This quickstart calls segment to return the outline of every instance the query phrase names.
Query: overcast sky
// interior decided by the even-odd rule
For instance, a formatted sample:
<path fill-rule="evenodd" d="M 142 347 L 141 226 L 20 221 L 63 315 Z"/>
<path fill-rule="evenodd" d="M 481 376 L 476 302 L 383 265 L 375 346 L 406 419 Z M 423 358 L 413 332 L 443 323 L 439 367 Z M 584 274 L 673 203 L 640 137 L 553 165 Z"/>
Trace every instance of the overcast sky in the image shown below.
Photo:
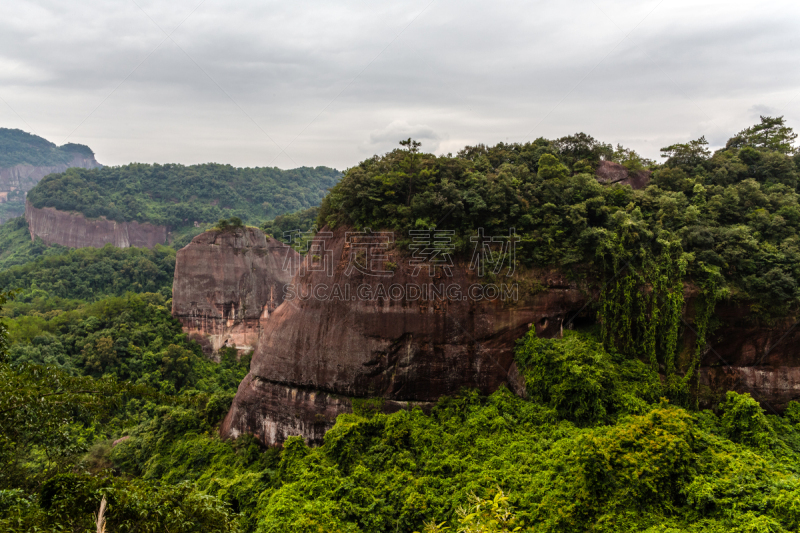
<path fill-rule="evenodd" d="M 705 135 L 713 145 L 720 145 L 735 132 L 758 121 L 758 114 L 785 115 L 790 125 L 800 131 L 800 1 L 734 2 L 592 0 L 559 2 L 421 0 L 388 2 L 346 1 L 96 0 L 2 0 L 0 31 L 0 126 L 28 130 L 56 143 L 75 142 L 90 145 L 100 162 L 111 166 L 131 162 L 230 163 L 237 166 L 332 166 L 342 170 L 369 156 L 392 149 L 400 139 L 411 136 L 421 141 L 426 152 L 453 153 L 468 144 L 555 138 L 581 130 L 609 143 L 621 143 L 655 159 L 660 147 Z"/>

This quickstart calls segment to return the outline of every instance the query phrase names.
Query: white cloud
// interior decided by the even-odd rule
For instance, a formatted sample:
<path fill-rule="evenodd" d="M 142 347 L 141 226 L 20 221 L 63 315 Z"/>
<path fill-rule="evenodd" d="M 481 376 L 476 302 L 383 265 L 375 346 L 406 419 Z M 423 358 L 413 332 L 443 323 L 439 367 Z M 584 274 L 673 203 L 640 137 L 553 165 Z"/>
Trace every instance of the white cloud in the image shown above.
<path fill-rule="evenodd" d="M 403 0 L 389 3 L 354 0 L 285 2 L 198 0 L 120 2 L 116 0 L 18 0 L 8 3 L 0 20 L 0 96 L 9 106 L 0 105 L 0 126 L 24 128 L 58 143 L 67 140 L 89 144 L 106 165 L 133 161 L 184 162 L 220 161 L 240 165 L 328 165 L 345 168 L 372 154 L 394 148 L 399 139 L 411 136 L 422 140 L 424 150 L 456 151 L 466 144 L 553 138 L 582 130 L 605 142 L 627 144 L 649 157 L 657 159 L 659 147 L 705 135 L 713 145 L 757 121 L 761 108 L 785 115 L 790 125 L 800 126 L 800 71 L 795 67 L 800 50 L 800 3 L 778 0 L 765 5 L 742 2 L 591 0 L 557 3 Z"/>

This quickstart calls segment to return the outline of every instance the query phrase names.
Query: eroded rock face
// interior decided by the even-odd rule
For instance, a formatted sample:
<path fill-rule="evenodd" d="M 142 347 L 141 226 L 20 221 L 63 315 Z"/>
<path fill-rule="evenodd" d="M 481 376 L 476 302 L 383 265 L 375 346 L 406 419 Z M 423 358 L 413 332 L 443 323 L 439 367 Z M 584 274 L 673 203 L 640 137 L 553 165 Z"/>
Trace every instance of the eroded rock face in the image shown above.
<path fill-rule="evenodd" d="M 794 317 L 769 324 L 760 324 L 752 318 L 748 305 L 731 302 L 719 302 L 714 312 L 721 325 L 710 334 L 702 359 L 699 383 L 709 391 L 712 399 L 705 402 L 705 407 L 714 407 L 724 391 L 731 390 L 750 393 L 769 412 L 777 413 L 783 411 L 790 400 L 800 400 L 800 327 Z M 690 330 L 685 337 L 687 345 L 694 345 L 696 337 Z"/>
<path fill-rule="evenodd" d="M 223 346 L 234 347 L 241 351 L 253 350 L 263 332 L 267 319 L 283 301 L 283 286 L 291 280 L 290 262 L 299 256 L 296 251 L 276 240 L 268 238 L 258 228 L 243 228 L 233 231 L 209 231 L 195 237 L 192 242 L 177 253 L 173 292 L 173 314 L 181 323 L 184 329 L 199 341 L 208 355 L 213 355 Z"/>
<path fill-rule="evenodd" d="M 614 184 L 625 185 L 630 185 L 634 189 L 644 189 L 649 185 L 651 172 L 647 170 L 641 170 L 631 173 L 621 164 L 609 161 L 601 161 L 598 166 L 596 173 L 597 180 L 601 183 L 608 185 Z"/>
<path fill-rule="evenodd" d="M 18 210 L 11 210 L 10 215 L 0 219 L 1 224 L 12 218 L 23 215 L 25 211 L 25 196 L 42 178 L 50 174 L 64 172 L 67 168 L 76 167 L 91 169 L 102 166 L 92 157 L 87 157 L 81 154 L 74 154 L 73 159 L 67 163 L 51 166 L 35 166 L 27 164 L 20 164 L 9 167 L 0 168 L 0 203 L 8 203 L 18 206 Z"/>
<path fill-rule="evenodd" d="M 389 249 L 381 264 L 395 266 L 390 276 L 379 277 L 348 270 L 352 258 L 359 253 L 346 243 L 346 229 L 339 229 L 324 243 L 329 253 L 309 254 L 303 261 L 306 268 L 298 272 L 285 289 L 287 298 L 265 322 L 248 377 L 243 381 L 220 431 L 225 438 L 249 432 L 268 444 L 280 444 L 287 436 L 302 435 L 310 444 L 319 444 L 339 414 L 351 411 L 351 398 L 383 398 L 386 412 L 415 405 L 427 408 L 441 396 L 454 394 L 463 388 L 474 388 L 488 394 L 505 384 L 518 395 L 525 396 L 524 383 L 513 362 L 514 343 L 533 325 L 541 337 L 556 337 L 575 316 L 590 320 L 594 312 L 588 304 L 599 294 L 582 288 L 557 271 L 529 271 L 518 277 L 517 300 L 463 298 L 479 280 L 467 265 L 454 265 L 452 278 L 437 270 L 435 278 L 428 278 L 424 271 L 415 276 L 408 252 Z M 709 337 L 701 361 L 699 379 L 702 407 L 713 407 L 728 390 L 751 393 L 767 410 L 781 411 L 790 400 L 800 399 L 800 330 L 792 319 L 773 325 L 758 325 L 745 302 L 720 302 L 715 313 L 721 323 Z M 682 346 L 678 359 L 685 368 L 695 351 L 694 315 L 696 288 L 686 286 Z M 443 297 L 409 297 L 409 285 L 441 285 Z M 404 287 L 404 297 L 392 297 L 393 286 L 397 296 Z M 329 269 L 324 261 L 328 255 L 332 261 Z M 312 270 L 309 260 L 322 269 Z"/>
<path fill-rule="evenodd" d="M 225 437 L 251 432 L 267 444 L 279 444 L 287 435 L 302 435 L 312 443 L 319 443 L 339 413 L 350 411 L 350 398 L 380 397 L 391 410 L 408 402 L 425 404 L 467 388 L 475 388 L 489 394 L 505 383 L 518 392 L 522 386 L 513 364 L 513 345 L 534 324 L 543 336 L 558 335 L 565 317 L 584 308 L 588 295 L 557 272 L 532 273 L 538 283 L 523 282 L 516 287 L 517 301 L 483 298 L 469 297 L 470 286 L 475 294 L 484 294 L 477 276 L 466 264 L 454 265 L 450 278 L 439 268 L 432 279 L 425 270 L 415 275 L 407 252 L 391 249 L 377 269 L 386 271 L 385 264 L 395 267 L 385 276 L 371 276 L 347 267 L 359 253 L 346 243 L 346 229 L 339 229 L 325 243 L 328 254 L 309 254 L 304 260 L 304 267 L 286 288 L 287 300 L 269 317 L 253 358 L 249 377 L 241 384 L 233 405 L 220 430 Z M 410 288 L 416 286 L 427 293 L 414 298 Z M 310 261 L 327 268 L 316 271 Z M 440 290 L 442 297 L 431 291 L 431 284 Z M 529 287 L 547 288 L 534 294 Z M 497 283 L 514 283 L 502 276 Z M 402 288 L 406 296 L 394 298 Z"/>
<path fill-rule="evenodd" d="M 60 211 L 53 208 L 35 208 L 26 200 L 25 214 L 32 240 L 38 237 L 48 244 L 57 244 L 73 248 L 88 247 L 100 248 L 110 243 L 119 248 L 136 247 L 154 248 L 156 244 L 165 244 L 167 239 L 167 228 L 146 223 L 112 221 L 102 217 L 98 219 L 87 219 L 84 214 Z"/>

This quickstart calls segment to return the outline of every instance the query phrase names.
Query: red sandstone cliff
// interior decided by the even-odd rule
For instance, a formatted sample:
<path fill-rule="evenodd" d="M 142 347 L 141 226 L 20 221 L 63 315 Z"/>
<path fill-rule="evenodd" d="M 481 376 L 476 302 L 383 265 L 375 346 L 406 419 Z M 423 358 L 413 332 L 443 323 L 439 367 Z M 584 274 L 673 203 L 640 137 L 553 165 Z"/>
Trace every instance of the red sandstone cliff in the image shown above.
<path fill-rule="evenodd" d="M 396 266 L 385 278 L 347 270 L 355 251 L 346 244 L 346 229 L 338 229 L 325 244 L 328 254 L 309 254 L 305 259 L 306 272 L 298 272 L 288 293 L 296 296 L 282 304 L 266 323 L 248 374 L 220 431 L 227 437 L 251 432 L 267 444 L 281 443 L 287 436 L 300 434 L 313 443 L 319 443 L 339 413 L 350 411 L 349 397 L 383 397 L 390 411 L 408 403 L 432 402 L 468 386 L 489 394 L 504 383 L 521 393 L 522 389 L 513 364 L 513 345 L 534 323 L 542 336 L 558 335 L 565 316 L 582 310 L 588 295 L 557 273 L 540 272 L 536 277 L 547 290 L 533 294 L 530 283 L 521 283 L 517 288 L 518 302 L 485 298 L 479 301 L 469 296 L 470 287 L 482 295 L 480 281 L 467 265 L 455 265 L 449 278 L 440 268 L 433 279 L 424 271 L 415 276 L 406 251 L 388 250 L 384 264 Z M 432 285 L 443 288 L 444 298 L 433 295 L 392 299 L 402 287 Z M 323 265 L 327 257 L 333 261 L 328 271 L 311 271 L 310 260 Z M 501 276 L 497 283 L 513 283 Z M 309 290 L 316 291 L 317 297 L 309 297 Z M 340 297 L 333 297 L 338 286 Z"/>
<path fill-rule="evenodd" d="M 74 167 L 87 168 L 96 168 L 102 166 L 92 157 L 88 157 L 76 153 L 70 162 L 51 166 L 35 166 L 27 164 L 20 164 L 9 167 L 0 168 L 0 203 L 11 202 L 18 204 L 19 209 L 4 219 L 0 219 L 0 224 L 11 218 L 22 215 L 25 209 L 23 200 L 27 192 L 31 190 L 42 178 L 50 174 L 63 172 L 68 168 Z"/>
<path fill-rule="evenodd" d="M 152 248 L 157 244 L 165 244 L 167 239 L 167 228 L 146 223 L 112 221 L 102 217 L 98 219 L 87 219 L 84 214 L 60 211 L 53 208 L 36 208 L 26 201 L 25 214 L 32 239 L 39 237 L 48 244 L 57 244 L 74 248 L 87 247 L 100 248 L 110 243 L 117 247 L 143 247 Z"/>
<path fill-rule="evenodd" d="M 518 300 L 504 303 L 498 299 L 477 301 L 464 297 L 463 290 L 479 281 L 466 265 L 455 265 L 452 278 L 438 272 L 436 277 L 414 276 L 407 253 L 389 249 L 384 261 L 397 267 L 389 277 L 377 277 L 346 271 L 354 252 L 346 243 L 345 229 L 338 229 L 325 244 L 329 254 L 310 254 L 304 259 L 307 269 L 297 273 L 287 291 L 291 298 L 278 307 L 265 324 L 247 377 L 240 386 L 233 404 L 220 430 L 226 438 L 249 432 L 268 444 L 278 444 L 290 435 L 302 435 L 311 443 L 320 443 L 338 414 L 351 410 L 351 397 L 380 397 L 386 401 L 384 408 L 391 411 L 412 403 L 425 405 L 467 386 L 489 394 L 504 383 L 521 395 L 525 390 L 513 363 L 513 344 L 535 323 L 538 334 L 547 337 L 560 335 L 562 324 L 583 310 L 593 296 L 556 272 L 528 272 L 520 278 Z M 722 323 L 709 338 L 700 373 L 701 390 L 709 406 L 727 389 L 749 392 L 767 408 L 780 411 L 789 400 L 800 398 L 800 330 L 793 327 L 793 320 L 770 326 L 755 324 L 747 305 L 723 301 L 716 312 Z M 444 285 L 444 299 L 391 298 L 391 287 L 425 283 Z M 696 343 L 691 324 L 694 296 L 687 287 L 685 314 L 684 345 L 681 357 L 690 357 Z M 322 264 L 328 255 L 333 261 L 330 271 L 310 270 L 309 260 Z M 337 297 L 331 297 L 336 286 L 341 288 Z M 448 292 L 456 286 L 461 292 Z"/>
<path fill-rule="evenodd" d="M 297 252 L 273 238 L 267 239 L 261 231 L 255 228 L 243 228 L 233 231 L 208 231 L 194 238 L 191 243 L 177 252 L 173 292 L 173 314 L 181 323 L 185 331 L 199 341 L 209 356 L 225 345 L 246 351 L 254 349 L 264 329 L 265 322 L 283 300 L 283 286 L 291 280 L 290 269 L 283 267 L 287 257 L 291 262 L 298 257 Z"/>

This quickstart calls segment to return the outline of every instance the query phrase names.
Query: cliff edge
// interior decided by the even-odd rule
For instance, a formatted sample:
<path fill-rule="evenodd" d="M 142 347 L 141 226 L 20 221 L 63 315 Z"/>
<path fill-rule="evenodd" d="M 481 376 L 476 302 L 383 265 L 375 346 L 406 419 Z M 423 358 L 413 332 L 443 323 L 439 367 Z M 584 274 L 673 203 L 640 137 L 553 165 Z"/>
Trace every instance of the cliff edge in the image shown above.
<path fill-rule="evenodd" d="M 351 241 L 348 228 L 341 228 L 322 238 L 320 233 L 298 267 L 297 274 L 285 288 L 286 299 L 265 323 L 248 375 L 241 384 L 232 407 L 220 430 L 227 438 L 250 432 L 267 444 L 280 444 L 287 436 L 300 435 L 318 445 L 339 414 L 351 410 L 351 398 L 381 398 L 387 411 L 410 405 L 430 405 L 442 396 L 455 394 L 467 387 L 490 393 L 503 384 L 524 395 L 524 388 L 513 363 L 513 345 L 534 323 L 538 334 L 549 337 L 559 335 L 565 317 L 583 310 L 589 296 L 558 272 L 537 272 L 535 284 L 529 279 L 515 284 L 512 278 L 484 285 L 467 264 L 455 264 L 451 268 L 417 271 L 404 249 L 381 249 L 380 260 L 375 260 L 375 249 Z"/>
<path fill-rule="evenodd" d="M 402 249 L 381 250 L 378 275 L 362 272 L 352 264 L 365 264 L 372 251 L 348 241 L 348 228 L 342 228 L 312 242 L 312 250 L 300 263 L 295 276 L 284 287 L 285 300 L 263 324 L 249 374 L 240 385 L 231 408 L 219 431 L 226 438 L 250 432 L 266 444 L 279 444 L 292 435 L 302 435 L 310 444 L 320 444 L 339 414 L 351 411 L 353 398 L 379 398 L 386 412 L 416 405 L 427 407 L 442 396 L 456 394 L 463 388 L 475 388 L 488 395 L 503 384 L 524 397 L 525 387 L 513 361 L 514 343 L 533 325 L 541 337 L 558 337 L 575 319 L 593 321 L 591 303 L 598 295 L 556 271 L 535 270 L 504 280 L 501 275 L 490 283 L 478 278 L 467 264 L 454 264 L 449 275 L 438 268 L 432 278 L 424 271 L 415 273 L 414 257 Z M 749 392 L 767 408 L 778 412 L 800 395 L 800 333 L 791 320 L 762 326 L 751 315 L 747 304 L 721 301 L 716 312 L 720 322 L 703 351 L 699 381 L 702 402 L 711 407 L 725 390 Z M 686 286 L 681 357 L 691 357 L 696 343 L 693 326 L 694 288 Z"/>
<path fill-rule="evenodd" d="M 247 227 L 226 231 L 207 231 L 194 238 L 190 244 L 178 251 L 173 288 L 173 316 L 179 320 L 185 330 L 202 345 L 207 355 L 211 356 L 223 347 L 233 347 L 241 351 L 249 351 L 255 348 L 267 320 L 284 299 L 283 287 L 291 278 L 287 262 L 295 261 L 299 255 L 290 247 L 272 238 L 267 238 L 258 228 Z"/>
<path fill-rule="evenodd" d="M 64 172 L 67 168 L 76 167 L 89 169 L 102 167 L 93 157 L 85 154 L 74 153 L 70 162 L 53 165 L 36 166 L 29 164 L 17 164 L 12 166 L 0 167 L 0 204 L 4 204 L 4 212 L 0 214 L 0 224 L 24 214 L 25 210 L 25 198 L 28 192 L 44 177 L 50 174 Z"/>
<path fill-rule="evenodd" d="M 80 213 L 63 212 L 52 208 L 35 208 L 26 200 L 25 209 L 25 217 L 28 223 L 32 240 L 38 237 L 48 244 L 57 244 L 73 248 L 90 247 L 100 248 L 110 243 L 119 248 L 136 247 L 152 248 L 156 245 L 167 243 L 167 228 L 146 223 L 130 222 L 118 222 L 102 218 L 96 219 L 88 219 Z"/>

